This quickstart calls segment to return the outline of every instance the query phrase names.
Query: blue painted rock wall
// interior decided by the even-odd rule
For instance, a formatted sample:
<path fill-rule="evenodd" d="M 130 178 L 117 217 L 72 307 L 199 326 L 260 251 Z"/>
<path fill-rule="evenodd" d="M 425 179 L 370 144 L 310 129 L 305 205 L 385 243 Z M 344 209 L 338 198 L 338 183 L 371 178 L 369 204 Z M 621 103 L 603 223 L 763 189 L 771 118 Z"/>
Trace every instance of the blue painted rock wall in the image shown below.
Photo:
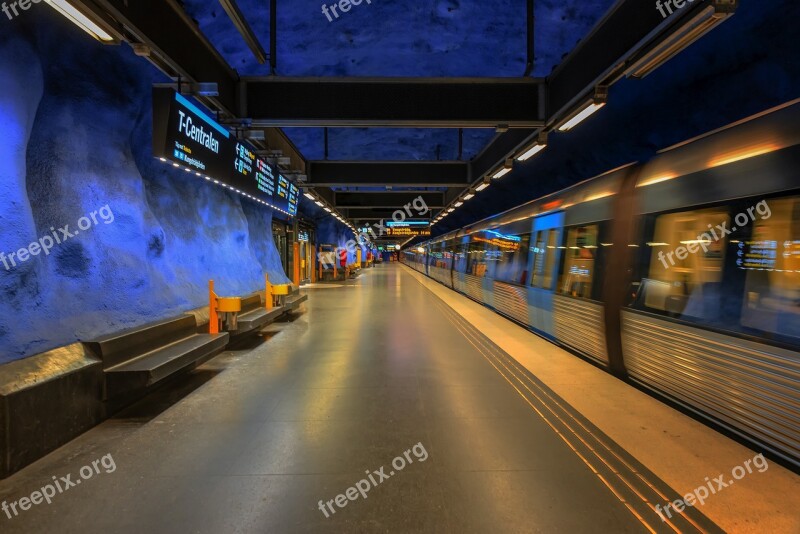
<path fill-rule="evenodd" d="M 288 282 L 272 239 L 272 212 L 151 157 L 151 83 L 167 81 L 151 65 L 133 54 L 128 46 L 106 47 L 86 37 L 79 29 L 60 23 L 49 8 L 26 11 L 24 19 L 3 25 L 0 39 L 0 247 L 9 268 L 0 262 L 0 364 L 60 346 L 179 314 L 190 309 L 207 305 L 207 282 L 213 277 L 219 293 L 241 295 L 262 289 L 265 271 L 276 284 Z M 66 225 L 73 236 L 44 253 L 40 250 L 54 231 Z M 39 253 L 20 263 L 17 251 L 42 238 Z"/>

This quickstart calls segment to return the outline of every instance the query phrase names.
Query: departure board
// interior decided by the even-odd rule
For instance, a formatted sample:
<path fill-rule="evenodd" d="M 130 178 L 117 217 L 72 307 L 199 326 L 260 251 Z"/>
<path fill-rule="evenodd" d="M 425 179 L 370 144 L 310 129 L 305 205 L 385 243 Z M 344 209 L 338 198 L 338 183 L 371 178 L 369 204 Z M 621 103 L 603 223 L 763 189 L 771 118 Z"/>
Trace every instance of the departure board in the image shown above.
<path fill-rule="evenodd" d="M 300 191 L 299 188 L 290 182 L 289 188 L 289 192 L 288 209 L 289 214 L 293 216 L 297 214 L 298 205 L 299 201 L 299 195 Z"/>
<path fill-rule="evenodd" d="M 224 128 L 189 100 L 172 89 L 166 88 L 153 88 L 153 155 L 183 168 L 187 168 L 222 185 L 261 201 L 287 215 L 296 216 L 300 189 L 281 175 L 277 169 L 258 156 L 255 148 L 245 141 L 236 139 Z"/>
<path fill-rule="evenodd" d="M 275 188 L 276 186 L 273 168 L 262 159 L 258 158 L 256 161 L 257 169 L 256 180 L 258 189 L 272 198 L 275 196 Z"/>

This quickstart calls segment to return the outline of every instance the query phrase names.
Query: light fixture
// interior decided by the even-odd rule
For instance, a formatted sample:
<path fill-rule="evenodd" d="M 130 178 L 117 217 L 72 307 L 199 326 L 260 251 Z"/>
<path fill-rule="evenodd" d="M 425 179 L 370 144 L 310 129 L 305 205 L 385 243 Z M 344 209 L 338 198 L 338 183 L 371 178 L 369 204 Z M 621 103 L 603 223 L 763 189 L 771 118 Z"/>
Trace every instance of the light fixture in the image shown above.
<path fill-rule="evenodd" d="M 319 206 L 320 207 L 324 207 L 324 204 L 323 203 L 319 201 L 315 201 L 315 204 Z"/>
<path fill-rule="evenodd" d="M 484 190 L 490 186 L 491 185 L 491 181 L 487 178 L 485 178 L 483 182 L 475 188 L 475 192 L 480 192 Z"/>
<path fill-rule="evenodd" d="M 731 152 L 715 156 L 709 163 L 710 168 L 721 166 L 770 153 L 783 147 L 775 143 L 766 143 L 760 145 L 750 146 Z"/>
<path fill-rule="evenodd" d="M 682 26 L 676 30 L 634 63 L 625 73 L 627 77 L 644 78 L 711 30 L 734 14 L 737 8 L 738 2 L 734 1 L 715 1 Z"/>
<path fill-rule="evenodd" d="M 464 201 L 467 201 L 475 197 L 475 192 L 472 190 L 470 190 L 463 198 Z"/>
<path fill-rule="evenodd" d="M 304 195 L 304 196 L 310 200 L 314 201 L 316 200 L 314 196 L 309 192 L 305 192 Z"/>
<path fill-rule="evenodd" d="M 459 201 L 454 204 L 454 207 L 459 207 L 463 205 L 463 201 Z"/>
<path fill-rule="evenodd" d="M 104 43 L 117 43 L 116 39 L 99 25 L 95 20 L 92 20 L 72 5 L 66 0 L 45 0 L 49 5 L 69 20 L 94 38 Z"/>
<path fill-rule="evenodd" d="M 657 175 L 651 178 L 646 178 L 637 184 L 636 187 L 644 187 L 671 180 L 678 177 L 678 175 L 674 173 L 669 174 Z"/>
<path fill-rule="evenodd" d="M 503 167 L 493 174 L 492 179 L 498 179 L 504 176 L 512 171 L 513 167 L 513 160 L 508 158 L 505 162 Z"/>
<path fill-rule="evenodd" d="M 451 213 L 455 211 L 455 208 L 451 207 L 452 208 L 448 208 L 447 211 L 449 213 Z"/>
<path fill-rule="evenodd" d="M 324 207 L 324 210 L 329 213 L 332 213 L 332 210 L 330 208 L 326 207 Z"/>
<path fill-rule="evenodd" d="M 581 108 L 557 129 L 563 132 L 569 131 L 599 110 L 607 104 L 608 86 L 598 86 L 595 90 L 595 94 L 592 100 Z"/>
<path fill-rule="evenodd" d="M 518 161 L 526 161 L 546 148 L 548 140 L 546 132 L 540 132 L 538 136 L 537 141 L 522 152 L 517 158 Z"/>

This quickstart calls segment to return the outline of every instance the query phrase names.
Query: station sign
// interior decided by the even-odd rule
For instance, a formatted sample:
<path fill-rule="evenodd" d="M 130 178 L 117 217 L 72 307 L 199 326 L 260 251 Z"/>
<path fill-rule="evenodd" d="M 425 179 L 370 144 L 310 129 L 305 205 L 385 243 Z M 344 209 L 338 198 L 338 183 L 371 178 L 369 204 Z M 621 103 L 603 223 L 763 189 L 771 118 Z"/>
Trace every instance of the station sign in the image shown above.
<path fill-rule="evenodd" d="M 236 139 L 231 133 L 182 95 L 169 88 L 153 88 L 153 155 L 202 177 L 257 200 L 288 216 L 296 216 L 300 189 L 280 174 L 279 170 L 258 156 L 254 147 L 245 141 Z"/>

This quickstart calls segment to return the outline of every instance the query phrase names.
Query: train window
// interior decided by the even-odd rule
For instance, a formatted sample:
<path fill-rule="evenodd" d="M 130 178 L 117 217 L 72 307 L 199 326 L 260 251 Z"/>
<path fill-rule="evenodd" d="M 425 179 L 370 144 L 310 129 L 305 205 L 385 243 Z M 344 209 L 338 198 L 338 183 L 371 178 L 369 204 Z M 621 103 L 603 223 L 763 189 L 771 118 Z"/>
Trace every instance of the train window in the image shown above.
<path fill-rule="evenodd" d="M 557 289 L 559 293 L 580 298 L 592 298 L 593 283 L 595 279 L 596 269 L 599 263 L 597 259 L 598 239 L 598 224 L 573 227 L 568 230 L 566 244 L 564 250 L 561 273 Z"/>
<path fill-rule="evenodd" d="M 745 289 L 741 317 L 741 326 L 788 337 L 800 338 L 800 197 L 771 200 L 767 205 L 771 213 L 769 217 L 754 221 L 752 236 L 747 240 L 742 240 L 735 244 L 738 249 L 737 268 L 746 271 Z"/>
<path fill-rule="evenodd" d="M 454 268 L 456 271 L 461 273 L 466 272 L 467 264 L 467 257 L 468 259 L 467 251 L 468 247 L 464 244 L 458 244 L 454 245 L 455 249 L 454 256 Z"/>
<path fill-rule="evenodd" d="M 557 254 L 557 242 L 558 232 L 555 228 L 549 230 L 539 231 L 534 245 L 532 248 L 534 255 L 532 286 L 540 288 L 548 289 L 552 288 L 555 265 Z"/>
<path fill-rule="evenodd" d="M 645 245 L 649 248 L 649 274 L 642 280 L 638 290 L 637 307 L 667 314 L 674 317 L 716 322 L 720 321 L 722 281 L 726 247 L 725 238 L 716 239 L 708 230 L 718 225 L 730 228 L 730 215 L 727 207 L 712 208 L 660 215 L 656 217 L 653 239 Z"/>
<path fill-rule="evenodd" d="M 526 234 L 518 236 L 510 235 L 505 235 L 496 231 L 492 236 L 493 240 L 497 247 L 497 258 L 495 268 L 495 280 L 514 284 L 523 285 L 527 284 L 528 274 L 528 257 L 530 246 L 531 234 Z"/>
<path fill-rule="evenodd" d="M 467 250 L 467 267 L 466 274 L 482 277 L 486 275 L 487 267 L 487 252 L 491 255 L 492 251 L 486 250 L 488 244 L 483 240 L 479 240 L 478 236 L 473 235 L 470 240 Z"/>

